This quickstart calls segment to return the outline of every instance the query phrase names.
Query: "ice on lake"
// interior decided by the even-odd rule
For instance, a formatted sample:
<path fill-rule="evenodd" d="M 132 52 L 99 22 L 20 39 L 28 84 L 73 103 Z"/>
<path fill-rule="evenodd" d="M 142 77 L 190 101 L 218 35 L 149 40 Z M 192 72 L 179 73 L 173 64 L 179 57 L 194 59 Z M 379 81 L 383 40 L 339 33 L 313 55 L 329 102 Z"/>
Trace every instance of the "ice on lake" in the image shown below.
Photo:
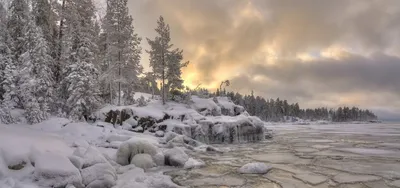
<path fill-rule="evenodd" d="M 189 170 L 173 179 L 182 185 L 193 186 L 209 186 L 213 187 L 234 185 L 221 181 L 235 177 L 235 186 L 239 186 L 238 179 L 245 179 L 243 187 L 257 187 L 262 181 L 272 187 L 355 187 L 399 187 L 400 171 L 400 124 L 338 124 L 316 125 L 276 125 L 266 126 L 274 131 L 274 136 L 273 140 L 257 143 L 233 145 L 229 145 L 230 149 L 216 157 L 212 154 L 195 154 L 205 161 L 206 167 L 194 170 Z M 262 162 L 271 166 L 271 170 L 265 175 L 235 173 L 237 167 L 253 162 Z M 215 145 L 216 148 L 227 148 L 223 145 Z M 224 169 L 223 172 L 215 173 L 217 169 Z M 214 181 L 214 177 L 220 177 L 218 181 Z M 203 182 L 207 179 L 211 182 Z"/>

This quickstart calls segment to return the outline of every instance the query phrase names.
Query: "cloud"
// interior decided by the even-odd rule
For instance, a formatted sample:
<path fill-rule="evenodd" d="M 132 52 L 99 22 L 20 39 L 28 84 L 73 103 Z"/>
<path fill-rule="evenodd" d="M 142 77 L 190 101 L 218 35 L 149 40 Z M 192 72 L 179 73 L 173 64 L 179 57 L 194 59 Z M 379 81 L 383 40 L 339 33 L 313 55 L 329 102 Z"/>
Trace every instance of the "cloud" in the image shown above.
<path fill-rule="evenodd" d="M 400 104 L 389 102 L 400 98 L 396 95 L 400 90 L 399 81 L 400 33 L 400 0 L 366 0 L 362 1 L 346 0 L 323 1 L 319 0 L 200 0 L 137 0 L 128 2 L 135 21 L 135 26 L 140 36 L 154 38 L 157 18 L 162 14 L 171 27 L 171 37 L 175 46 L 183 49 L 185 60 L 190 60 L 191 64 L 184 71 L 184 77 L 188 85 L 200 85 L 210 88 L 216 88 L 221 80 L 232 79 L 232 89 L 247 93 L 252 90 L 266 97 L 279 97 L 310 106 L 326 105 L 331 106 L 346 102 L 370 107 L 400 109 Z M 148 65 L 148 54 L 143 54 L 143 62 Z M 143 45 L 145 49 L 149 47 L 144 40 Z M 368 96 L 372 96 L 374 100 L 368 100 Z M 380 95 L 387 99 L 379 99 Z M 303 61 L 298 58 L 303 56 Z"/>
<path fill-rule="evenodd" d="M 359 105 L 372 108 L 394 107 L 398 108 L 400 105 L 400 81 L 400 73 L 400 58 L 383 54 L 375 54 L 369 57 L 353 55 L 340 60 L 328 59 L 321 59 L 308 63 L 303 63 L 299 60 L 287 61 L 282 64 L 266 65 L 255 64 L 246 69 L 243 74 L 232 79 L 232 89 L 243 91 L 255 90 L 257 94 L 274 98 L 279 97 L 288 99 L 293 102 L 299 102 L 307 107 L 328 106 L 334 107 L 340 105 Z"/>

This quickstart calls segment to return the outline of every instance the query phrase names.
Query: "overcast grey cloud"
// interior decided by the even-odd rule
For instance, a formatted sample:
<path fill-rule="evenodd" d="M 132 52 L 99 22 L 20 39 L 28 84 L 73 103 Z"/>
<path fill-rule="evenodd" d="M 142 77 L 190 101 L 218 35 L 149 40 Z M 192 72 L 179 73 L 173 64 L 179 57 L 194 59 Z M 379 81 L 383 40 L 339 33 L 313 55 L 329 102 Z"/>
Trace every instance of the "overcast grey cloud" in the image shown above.
<path fill-rule="evenodd" d="M 185 59 L 191 61 L 190 66 L 184 70 L 184 77 L 188 85 L 201 84 L 211 89 L 216 87 L 221 80 L 232 79 L 232 90 L 248 93 L 252 90 L 265 97 L 281 97 L 308 107 L 324 106 L 331 107 L 343 104 L 372 108 L 390 117 L 397 116 L 400 109 L 399 83 L 400 75 L 400 1 L 396 0 L 287 0 L 130 0 L 129 4 L 138 33 L 143 37 L 153 37 L 157 18 L 162 14 L 171 27 L 171 35 L 175 46 L 184 49 Z M 144 53 L 142 62 L 147 63 L 148 56 Z M 144 41 L 143 47 L 148 48 Z"/>

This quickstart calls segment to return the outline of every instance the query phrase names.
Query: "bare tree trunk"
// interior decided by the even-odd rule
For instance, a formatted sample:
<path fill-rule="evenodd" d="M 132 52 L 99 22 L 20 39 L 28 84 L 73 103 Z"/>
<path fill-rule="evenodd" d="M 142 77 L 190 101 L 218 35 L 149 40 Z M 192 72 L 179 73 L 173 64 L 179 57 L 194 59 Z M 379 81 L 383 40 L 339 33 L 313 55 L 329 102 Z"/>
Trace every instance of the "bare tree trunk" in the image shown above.
<path fill-rule="evenodd" d="M 118 106 L 122 105 L 121 104 L 121 79 L 120 81 L 121 77 L 121 52 L 119 52 L 119 56 L 118 58 L 119 64 L 119 68 L 118 72 L 119 70 L 118 75 L 119 75 L 118 90 L 119 94 L 118 95 Z"/>
<path fill-rule="evenodd" d="M 118 78 L 119 76 L 118 81 L 119 79 L 118 86 L 118 106 L 122 105 L 121 104 L 121 50 L 119 46 L 118 57 L 118 61 L 119 65 L 118 70 Z M 120 14 L 118 17 L 117 26 L 117 30 L 119 34 L 120 31 Z M 118 43 L 120 46 L 121 41 L 120 36 L 118 39 Z"/>
<path fill-rule="evenodd" d="M 112 82 L 110 78 L 110 86 L 109 84 L 110 92 L 110 104 L 112 105 L 113 104 L 113 100 L 111 99 L 113 99 L 112 90 Z"/>
<path fill-rule="evenodd" d="M 162 49 L 162 69 L 163 67 L 162 74 L 162 100 L 164 106 L 166 102 L 165 101 L 165 60 L 164 53 L 164 49 Z"/>

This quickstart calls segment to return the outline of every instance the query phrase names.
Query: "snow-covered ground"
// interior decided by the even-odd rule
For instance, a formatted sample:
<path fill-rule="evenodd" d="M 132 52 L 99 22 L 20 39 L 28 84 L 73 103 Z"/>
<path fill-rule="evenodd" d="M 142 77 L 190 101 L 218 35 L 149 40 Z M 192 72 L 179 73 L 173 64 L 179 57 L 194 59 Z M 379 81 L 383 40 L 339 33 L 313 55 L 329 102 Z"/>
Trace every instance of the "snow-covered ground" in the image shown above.
<path fill-rule="evenodd" d="M 204 99 L 194 96 L 191 104 L 183 104 L 169 101 L 164 107 L 159 100 L 153 100 L 151 95 L 143 93 L 137 93 L 134 98 L 138 99 L 143 96 L 147 104 L 143 106 L 106 106 L 97 112 L 97 121 L 93 123 L 79 122 L 72 122 L 67 119 L 54 117 L 39 124 L 29 125 L 22 123 L 11 125 L 0 124 L 0 188 L 22 188 L 55 187 L 78 188 L 82 187 L 93 188 L 97 187 L 110 188 L 152 187 L 157 188 L 172 187 L 180 187 L 172 181 L 170 176 L 163 174 L 174 169 L 198 169 L 206 165 L 203 161 L 189 153 L 221 153 L 221 151 L 206 144 L 210 142 L 227 143 L 235 143 L 262 140 L 264 136 L 264 122 L 255 117 L 250 116 L 239 106 L 235 105 L 226 98 L 210 99 Z M 129 117 L 122 122 L 122 126 L 117 123 L 115 125 L 105 122 L 107 115 L 111 110 L 116 110 L 128 112 Z"/>
<path fill-rule="evenodd" d="M 107 181 L 102 180 L 110 178 L 110 184 L 117 188 L 121 187 L 161 187 L 164 185 L 170 185 L 170 187 L 180 187 L 171 182 L 168 176 L 163 175 L 161 170 L 158 172 L 146 172 L 142 169 L 134 166 L 122 166 L 115 163 L 115 158 L 118 146 L 126 139 L 140 140 L 157 146 L 159 139 L 151 135 L 130 132 L 123 130 L 114 129 L 112 125 L 101 127 L 85 123 L 70 123 L 67 119 L 54 118 L 40 124 L 32 125 L 0 125 L 0 187 L 9 188 L 63 187 L 70 183 L 76 187 L 83 186 L 89 187 L 90 183 L 94 183 L 90 187 L 95 187 L 96 182 L 106 188 Z"/>

